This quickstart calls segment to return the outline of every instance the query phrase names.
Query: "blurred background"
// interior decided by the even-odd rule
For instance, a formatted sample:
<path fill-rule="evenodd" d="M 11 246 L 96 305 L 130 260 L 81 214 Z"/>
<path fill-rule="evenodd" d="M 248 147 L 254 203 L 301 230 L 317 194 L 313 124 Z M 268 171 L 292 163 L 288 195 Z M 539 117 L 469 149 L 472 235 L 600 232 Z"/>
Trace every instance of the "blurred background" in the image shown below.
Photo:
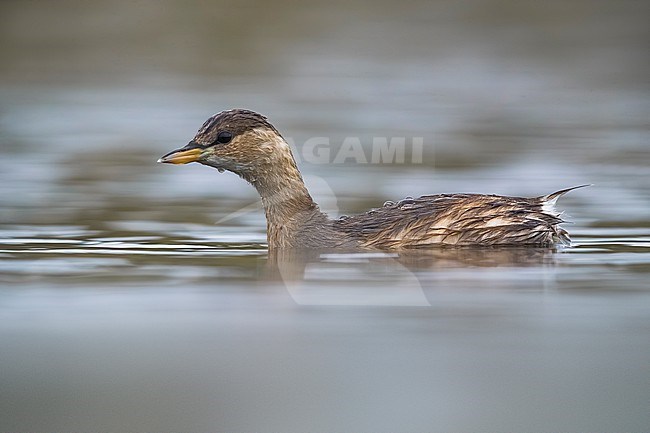
<path fill-rule="evenodd" d="M 302 166 L 304 173 L 326 179 L 346 212 L 362 210 L 385 199 L 435 192 L 463 191 L 537 195 L 576 184 L 595 183 L 599 188 L 579 194 L 599 201 L 594 217 L 609 217 L 614 206 L 617 220 L 638 220 L 629 207 L 647 209 L 648 121 L 649 116 L 648 3 L 641 1 L 548 1 L 464 1 L 458 2 L 417 2 L 269 3 L 145 1 L 129 2 L 2 2 L 0 40 L 2 171 L 3 222 L 80 222 L 93 224 L 115 219 L 116 205 L 138 207 L 138 212 L 171 218 L 157 200 L 201 198 L 210 192 L 238 207 L 243 196 L 248 204 L 257 198 L 253 190 L 232 176 L 214 177 L 203 168 L 181 169 L 151 165 L 152 159 L 187 142 L 206 118 L 223 109 L 242 106 L 264 113 L 298 147 L 312 136 L 330 137 L 334 155 L 344 137 L 360 137 L 366 147 L 374 136 L 424 137 L 425 163 L 408 169 L 401 165 Z M 191 214 L 176 214 L 179 223 L 200 217 L 193 203 Z"/>
<path fill-rule="evenodd" d="M 0 407 L 1 431 L 644 431 L 650 423 L 647 407 L 650 400 L 650 294 L 647 283 L 650 272 L 650 2 L 634 0 L 511 1 L 507 0 L 270 2 L 262 1 L 4 1 L 0 2 Z M 236 106 L 263 112 L 298 149 L 310 137 L 329 137 L 334 153 L 345 137 L 358 137 L 367 149 L 375 137 L 423 137 L 424 159 L 418 164 L 299 164 L 314 197 L 334 215 L 359 212 L 405 196 L 447 192 L 473 192 L 536 196 L 577 184 L 595 184 L 562 198 L 575 247 L 564 251 L 440 252 L 415 259 L 387 255 L 331 256 L 281 272 L 280 282 L 268 278 L 264 219 L 254 190 L 234 175 L 199 166 L 170 167 L 155 163 L 161 155 L 186 143 L 209 115 Z M 221 224 L 214 224 L 242 208 L 253 209 Z"/>

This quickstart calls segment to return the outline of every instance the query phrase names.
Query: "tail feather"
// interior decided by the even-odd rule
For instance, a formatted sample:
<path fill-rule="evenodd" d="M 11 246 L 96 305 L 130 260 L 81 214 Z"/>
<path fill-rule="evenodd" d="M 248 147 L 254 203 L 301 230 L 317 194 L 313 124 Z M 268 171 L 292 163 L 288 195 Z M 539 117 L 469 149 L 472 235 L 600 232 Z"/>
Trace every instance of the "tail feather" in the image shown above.
<path fill-rule="evenodd" d="M 593 184 L 585 184 L 577 186 L 568 188 L 560 190 L 544 196 L 540 197 L 541 201 L 549 204 L 554 205 L 558 198 L 567 193 L 573 190 L 586 187 L 593 186 Z"/>
<path fill-rule="evenodd" d="M 545 196 L 539 197 L 543 213 L 557 217 L 560 223 L 565 221 L 561 219 L 563 212 L 558 212 L 555 207 L 557 200 L 563 195 L 573 190 L 585 187 L 592 186 L 592 184 L 586 184 L 568 188 L 554 192 Z M 567 232 L 559 228 L 558 236 L 561 243 L 568 244 L 569 240 L 569 237 Z"/>

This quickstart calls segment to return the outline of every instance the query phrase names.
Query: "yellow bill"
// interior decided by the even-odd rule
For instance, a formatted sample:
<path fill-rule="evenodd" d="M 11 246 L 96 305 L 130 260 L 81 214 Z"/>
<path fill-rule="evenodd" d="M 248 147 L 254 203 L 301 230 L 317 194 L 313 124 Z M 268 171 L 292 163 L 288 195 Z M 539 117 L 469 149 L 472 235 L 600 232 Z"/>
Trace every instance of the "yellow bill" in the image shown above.
<path fill-rule="evenodd" d="M 159 163 L 186 164 L 192 162 L 196 162 L 199 158 L 202 152 L 201 148 L 182 148 L 173 151 L 161 157 L 158 161 Z"/>

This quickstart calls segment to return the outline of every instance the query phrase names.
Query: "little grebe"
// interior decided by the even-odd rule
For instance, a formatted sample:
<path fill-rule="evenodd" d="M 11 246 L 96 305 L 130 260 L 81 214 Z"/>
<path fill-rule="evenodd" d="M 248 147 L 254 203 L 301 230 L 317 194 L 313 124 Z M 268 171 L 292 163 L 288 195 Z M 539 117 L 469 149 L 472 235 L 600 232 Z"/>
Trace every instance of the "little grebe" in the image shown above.
<path fill-rule="evenodd" d="M 474 194 L 450 194 L 428 195 L 413 199 L 407 198 L 396 203 L 388 202 L 383 206 L 363 214 L 333 220 L 321 211 L 308 192 L 288 144 L 277 130 L 264 116 L 250 110 L 234 109 L 216 114 L 207 120 L 188 144 L 163 156 L 158 162 L 177 164 L 195 162 L 236 173 L 255 187 L 261 197 L 267 220 L 267 236 L 269 249 L 290 248 L 350 248 L 395 249 L 446 245 L 467 246 L 550 246 L 569 243 L 568 233 L 558 225 L 563 222 L 553 205 L 560 196 L 577 187 L 565 189 L 545 196 L 529 198 Z"/>

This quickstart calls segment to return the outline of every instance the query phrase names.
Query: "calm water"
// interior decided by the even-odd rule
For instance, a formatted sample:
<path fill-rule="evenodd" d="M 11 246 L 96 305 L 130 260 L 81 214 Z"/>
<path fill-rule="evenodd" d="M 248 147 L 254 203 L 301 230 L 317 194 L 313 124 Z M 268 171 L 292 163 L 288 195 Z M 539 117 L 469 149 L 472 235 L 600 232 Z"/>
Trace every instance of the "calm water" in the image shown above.
<path fill-rule="evenodd" d="M 398 9 L 387 2 L 346 2 L 339 5 L 167 2 L 1 3 L 0 12 L 0 310 L 0 431 L 285 431 L 453 432 L 480 431 L 643 432 L 650 426 L 650 116 L 646 2 L 454 2 L 413 2 Z M 157 157 L 186 143 L 209 114 L 235 105 L 262 111 L 295 144 L 303 173 L 315 199 L 333 215 L 352 214 L 407 196 L 444 192 L 478 192 L 533 196 L 584 183 L 595 184 L 560 199 L 575 244 L 565 249 L 448 249 L 410 253 L 324 254 L 268 260 L 264 221 L 254 190 L 235 176 L 197 165 L 179 167 L 156 164 Z M 368 153 L 374 137 L 422 138 L 425 147 L 421 164 L 310 163 L 302 153 L 307 139 L 326 136 L 333 157 L 347 137 L 357 138 Z"/>

